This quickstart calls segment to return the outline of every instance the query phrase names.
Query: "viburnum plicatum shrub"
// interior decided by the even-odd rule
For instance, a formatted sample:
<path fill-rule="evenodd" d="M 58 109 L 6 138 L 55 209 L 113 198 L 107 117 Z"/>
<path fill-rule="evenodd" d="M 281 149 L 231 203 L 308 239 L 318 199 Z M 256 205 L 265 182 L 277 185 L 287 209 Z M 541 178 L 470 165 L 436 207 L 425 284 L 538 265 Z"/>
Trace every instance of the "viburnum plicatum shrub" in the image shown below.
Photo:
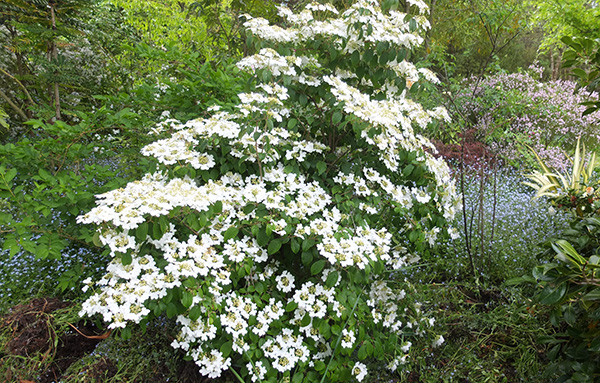
<path fill-rule="evenodd" d="M 408 97 L 409 87 L 417 87 L 420 78 L 436 81 L 433 74 L 408 62 L 411 49 L 422 42 L 419 33 L 427 27 L 426 6 L 419 0 L 410 1 L 421 13 L 414 17 L 391 9 L 398 5 L 391 0 L 384 9 L 375 1 L 361 0 L 340 14 L 332 5 L 313 3 L 297 14 L 282 6 L 279 10 L 286 27 L 270 25 L 264 20 L 247 17 L 246 25 L 258 53 L 240 60 L 237 67 L 256 75 L 256 86 L 239 96 L 240 104 L 232 111 L 213 111 L 212 117 L 174 124 L 171 136 L 144 147 L 143 154 L 157 158 L 160 169 L 122 188 L 99 196 L 98 206 L 80 218 L 80 222 L 99 224 L 98 238 L 115 257 L 83 306 L 82 315 L 101 314 L 111 328 L 123 328 L 165 313 L 179 323 L 180 331 L 172 345 L 187 352 L 206 377 L 215 378 L 228 368 L 245 381 L 346 381 L 353 376 L 362 382 L 371 360 L 380 360 L 394 371 L 407 361 L 412 342 L 420 335 L 437 345 L 444 341 L 427 330 L 435 321 L 422 313 L 402 269 L 447 231 L 445 224 L 454 218 L 458 202 L 446 162 L 434 157 L 431 142 L 413 133 L 413 123 L 425 127 L 434 118 L 448 118 L 445 109 L 425 110 Z"/>

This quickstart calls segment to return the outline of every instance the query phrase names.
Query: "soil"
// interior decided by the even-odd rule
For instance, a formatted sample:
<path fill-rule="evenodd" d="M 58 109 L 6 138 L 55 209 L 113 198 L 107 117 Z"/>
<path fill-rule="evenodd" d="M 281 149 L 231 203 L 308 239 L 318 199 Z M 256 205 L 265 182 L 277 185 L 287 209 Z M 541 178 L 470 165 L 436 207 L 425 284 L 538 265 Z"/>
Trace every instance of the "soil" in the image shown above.
<path fill-rule="evenodd" d="M 8 354 L 26 357 L 37 357 L 41 362 L 39 371 L 31 371 L 32 375 L 28 378 L 41 383 L 49 383 L 58 381 L 66 369 L 73 363 L 94 349 L 99 340 L 95 339 L 89 339 L 73 330 L 57 335 L 54 330 L 53 313 L 57 310 L 63 309 L 71 305 L 56 298 L 39 298 L 33 300 L 29 303 L 16 306 L 0 320 L 0 331 L 7 331 L 11 332 L 11 338 L 7 344 L 5 349 Z M 98 329 L 82 323 L 73 324 L 84 334 L 93 335 Z"/>

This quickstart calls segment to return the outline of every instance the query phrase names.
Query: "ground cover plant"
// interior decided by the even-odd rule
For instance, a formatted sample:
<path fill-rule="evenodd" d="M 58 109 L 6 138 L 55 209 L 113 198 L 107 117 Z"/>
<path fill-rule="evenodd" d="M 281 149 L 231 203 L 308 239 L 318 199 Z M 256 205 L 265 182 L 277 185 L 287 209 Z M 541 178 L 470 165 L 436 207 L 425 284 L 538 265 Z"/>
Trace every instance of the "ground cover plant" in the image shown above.
<path fill-rule="evenodd" d="M 547 242 L 568 228 L 569 218 L 568 214 L 552 205 L 545 199 L 536 199 L 536 192 L 522 183 L 527 179 L 516 170 L 508 168 L 501 169 L 472 167 L 465 169 L 459 184 L 464 203 L 464 207 L 454 225 L 456 233 L 453 239 L 449 238 L 442 242 L 432 258 L 423 258 L 431 265 L 421 277 L 431 281 L 463 281 L 473 277 L 498 284 L 508 279 L 527 274 L 539 263 L 535 253 L 541 252 L 540 244 Z"/>
<path fill-rule="evenodd" d="M 394 371 L 404 363 L 415 337 L 431 337 L 432 318 L 425 317 L 414 303 L 411 284 L 392 276 L 443 233 L 447 221 L 453 218 L 458 202 L 447 165 L 428 151 L 434 149 L 427 139 L 413 135 L 413 124 L 427 125 L 432 118 L 448 118 L 443 108 L 427 111 L 408 97 L 408 88 L 422 78 L 435 81 L 432 73 L 409 64 L 410 49 L 421 42 L 420 30 L 429 26 L 423 16 L 412 17 L 370 1 L 359 1 L 341 14 L 331 5 L 310 4 L 298 14 L 282 6 L 280 12 L 288 27 L 270 26 L 265 20 L 248 16 L 247 26 L 259 52 L 238 62 L 239 69 L 251 71 L 259 81 L 250 91 L 239 95 L 241 103 L 231 110 L 214 113 L 211 117 L 171 126 L 172 135 L 147 146 L 141 152 L 158 160 L 159 168 L 125 187 L 99 196 L 98 206 L 78 220 L 100 226 L 97 236 L 114 257 L 105 276 L 89 286 L 98 289 L 83 304 L 82 315 L 98 314 L 127 338 L 132 325 L 165 314 L 176 319 L 181 329 L 171 345 L 185 351 L 204 375 L 215 379 L 228 369 L 240 379 L 275 381 L 280 378 L 302 381 L 364 379 L 369 370 L 363 360 L 373 357 Z M 424 13 L 425 5 L 416 1 L 416 11 Z"/>

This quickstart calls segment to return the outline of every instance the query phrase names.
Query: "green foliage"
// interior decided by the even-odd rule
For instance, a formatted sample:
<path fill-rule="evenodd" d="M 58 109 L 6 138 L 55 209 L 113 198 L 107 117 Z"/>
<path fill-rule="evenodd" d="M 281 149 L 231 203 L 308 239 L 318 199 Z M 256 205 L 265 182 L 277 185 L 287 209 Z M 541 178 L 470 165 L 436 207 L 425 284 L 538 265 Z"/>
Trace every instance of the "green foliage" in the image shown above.
<path fill-rule="evenodd" d="M 427 2 L 431 5 L 430 21 L 433 27 L 428 34 L 425 47 L 427 59 L 433 61 L 440 72 L 451 77 L 478 75 L 483 73 L 492 67 L 513 71 L 530 65 L 534 61 L 537 44 L 535 35 L 527 34 L 529 9 L 520 1 L 505 1 L 487 0 L 469 1 L 436 0 Z M 520 45 L 521 51 L 512 51 L 510 55 L 506 51 Z"/>
<path fill-rule="evenodd" d="M 594 1 L 588 0 L 531 0 L 527 2 L 536 10 L 532 13 L 533 21 L 538 23 L 544 29 L 544 38 L 542 44 L 542 49 L 547 49 L 552 46 L 559 44 L 561 39 L 566 36 L 573 37 L 595 38 L 599 36 L 598 23 L 598 16 L 600 11 Z"/>
<path fill-rule="evenodd" d="M 563 67 L 571 69 L 572 75 L 576 77 L 578 82 L 578 89 L 583 88 L 590 92 L 591 97 L 597 98 L 600 90 L 600 40 L 586 37 L 575 37 L 565 36 L 560 40 L 568 46 L 563 55 Z M 592 114 L 600 109 L 600 100 L 589 100 L 582 103 L 586 108 L 582 115 Z"/>
<path fill-rule="evenodd" d="M 143 43 L 124 48 L 137 60 L 157 65 L 160 69 L 152 73 L 143 68 L 135 68 L 135 82 L 125 90 L 94 97 L 111 106 L 112 111 L 126 108 L 135 112 L 141 125 L 148 126 L 160 119 L 163 112 L 167 111 L 170 118 L 181 120 L 196 118 L 205 114 L 207 108 L 216 105 L 229 109 L 237 100 L 237 94 L 242 92 L 249 76 L 241 71 L 230 61 L 223 60 L 218 67 L 213 63 L 203 61 L 199 52 L 183 52 L 178 44 L 159 49 Z"/>
<path fill-rule="evenodd" d="M 51 125 L 35 119 L 29 122 L 29 135 L 14 143 L 0 144 L 0 157 L 3 164 L 0 168 L 0 196 L 4 203 L 3 211 L 0 216 L 0 223 L 5 234 L 2 239 L 3 248 L 13 256 L 23 251 L 33 254 L 39 258 L 59 259 L 63 250 L 71 244 L 78 246 L 92 246 L 91 235 L 88 230 L 76 224 L 75 217 L 93 204 L 95 194 L 123 184 L 125 174 L 116 168 L 119 164 L 119 157 L 124 161 L 129 160 L 126 151 L 116 155 L 107 144 L 98 142 L 96 137 L 107 137 L 113 129 L 123 129 L 132 116 L 121 113 L 118 119 L 108 119 L 109 125 L 104 125 L 101 112 L 92 116 L 78 114 L 83 121 L 75 126 L 59 121 Z"/>
<path fill-rule="evenodd" d="M 81 287 L 81 281 L 95 272 L 97 263 L 101 261 L 99 243 L 93 232 L 76 222 L 76 217 L 93 206 L 94 195 L 122 186 L 129 180 L 152 166 L 152 162 L 139 154 L 139 148 L 151 140 L 147 124 L 158 119 L 163 111 L 170 110 L 175 118 L 188 119 L 204 114 L 209 106 L 216 104 L 229 107 L 243 87 L 244 77 L 232 64 L 214 71 L 209 64 L 200 64 L 197 54 L 184 54 L 175 50 L 164 52 L 146 47 L 148 54 L 154 54 L 166 63 L 171 59 L 175 64 L 165 66 L 157 84 L 155 79 L 144 81 L 134 88 L 132 94 L 124 93 L 108 97 L 97 97 L 107 104 L 91 113 L 77 112 L 72 118 L 80 121 L 72 125 L 58 120 L 53 124 L 38 120 L 27 121 L 27 130 L 22 136 L 0 146 L 0 227 L 4 234 L 0 241 L 4 275 L 22 275 L 14 280 L 0 278 L 4 293 L 1 298 L 3 305 L 40 290 L 53 294 L 58 284 L 59 292 L 71 294 Z M 52 277 L 53 286 L 38 273 L 59 273 Z M 62 264 L 65 268 L 55 267 L 46 259 Z"/>
<path fill-rule="evenodd" d="M 546 367 L 546 355 L 550 347 L 546 345 L 540 345 L 537 340 L 553 333 L 553 329 L 547 320 L 548 310 L 535 304 L 520 288 L 469 283 L 459 282 L 425 284 L 419 288 L 420 301 L 430 310 L 435 313 L 436 323 L 446 341 L 439 348 L 420 347 L 401 374 L 400 382 L 423 382 L 430 383 L 449 382 L 481 382 L 502 383 L 522 381 L 540 383 L 552 382 L 555 376 L 543 376 L 539 373 Z M 423 268 L 424 277 L 429 272 L 430 268 Z"/>
<path fill-rule="evenodd" d="M 600 319 L 600 277 L 600 219 L 596 216 L 575 220 L 570 231 L 566 231 L 562 239 L 551 244 L 551 248 L 547 252 L 550 256 L 554 255 L 552 261 L 534 268 L 533 275 L 543 288 L 537 295 L 538 302 L 551 308 L 550 322 L 557 328 L 557 333 L 543 339 L 544 343 L 550 344 L 552 348 L 550 354 L 552 361 L 547 372 L 563 375 L 559 381 L 583 382 L 596 381 L 600 375 L 600 330 L 598 326 Z"/>

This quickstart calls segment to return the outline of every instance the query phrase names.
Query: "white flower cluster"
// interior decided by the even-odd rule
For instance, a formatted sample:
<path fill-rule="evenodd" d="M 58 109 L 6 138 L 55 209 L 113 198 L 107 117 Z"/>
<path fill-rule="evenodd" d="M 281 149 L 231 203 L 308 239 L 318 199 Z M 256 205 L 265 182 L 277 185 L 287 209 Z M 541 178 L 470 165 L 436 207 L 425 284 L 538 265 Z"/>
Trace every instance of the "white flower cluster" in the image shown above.
<path fill-rule="evenodd" d="M 418 308 L 407 313 L 406 292 L 391 289 L 375 269 L 397 270 L 419 258 L 412 254 L 406 232 L 417 229 L 432 245 L 441 231 L 432 215 L 451 220 L 459 204 L 447 165 L 432 155 L 433 144 L 413 132 L 413 124 L 425 126 L 434 118 L 449 118 L 443 107 L 428 111 L 393 88 L 393 81 L 378 86 L 349 70 L 322 65 L 323 56 L 296 48 L 303 43 L 323 38 L 343 55 L 358 54 L 381 43 L 410 48 L 423 39 L 410 30 L 405 14 L 393 11 L 385 16 L 373 0 L 360 0 L 341 15 L 331 4 L 310 3 L 299 15 L 282 6 L 279 12 L 292 27 L 271 26 L 265 20 L 249 18 L 246 25 L 255 36 L 275 43 L 292 45 L 284 54 L 270 47 L 237 63 L 239 68 L 250 72 L 268 70 L 274 78 L 272 83 L 259 84 L 251 91 L 239 95 L 240 103 L 232 113 L 215 111 L 213 117 L 180 123 L 169 120 L 173 135 L 144 147 L 142 154 L 156 158 L 163 168 L 194 169 L 203 176 L 174 176 L 172 171 L 158 172 L 99 196 L 96 208 L 78 218 L 78 222 L 99 225 L 99 238 L 114 257 L 105 276 L 96 283 L 98 289 L 83 305 L 82 314 L 100 314 L 112 329 L 136 322 L 167 304 L 167 313 L 175 313 L 181 330 L 171 345 L 186 351 L 195 361 L 203 374 L 213 379 L 243 358 L 252 382 L 264 380 L 269 366 L 283 374 L 327 360 L 333 353 L 334 339 L 329 323 L 336 323 L 344 352 L 350 353 L 362 342 L 358 330 L 339 326 L 352 315 L 344 289 L 357 287 L 348 275 L 360 275 L 370 290 L 363 295 L 361 318 L 396 336 L 404 336 L 408 329 L 421 328 Z M 434 75 L 405 61 L 392 61 L 385 67 L 411 81 L 436 80 Z M 301 91 L 317 93 L 304 110 L 290 100 Z M 403 342 L 399 354 L 389 365 L 397 367 L 405 362 L 411 343 Z M 422 183 L 402 178 L 415 165 L 425 172 Z M 368 372 L 365 365 L 357 361 L 351 372 L 361 382 Z M 385 211 L 395 214 L 393 228 L 376 216 Z M 336 132 L 317 132 L 310 124 L 318 120 Z M 415 219 L 414 211 L 423 205 L 432 213 Z M 424 13 L 427 6 L 420 0 L 409 1 Z M 415 19 L 424 29 L 428 25 L 422 16 Z"/>

